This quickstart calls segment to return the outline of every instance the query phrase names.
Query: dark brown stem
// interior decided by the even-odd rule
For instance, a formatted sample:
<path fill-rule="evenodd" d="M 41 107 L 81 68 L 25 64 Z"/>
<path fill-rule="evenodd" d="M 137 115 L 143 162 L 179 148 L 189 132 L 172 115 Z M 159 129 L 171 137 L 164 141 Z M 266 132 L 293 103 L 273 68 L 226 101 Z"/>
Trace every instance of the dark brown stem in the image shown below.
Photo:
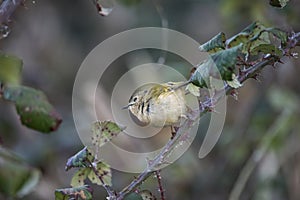
<path fill-rule="evenodd" d="M 0 6 L 0 24 L 6 23 L 9 22 L 11 15 L 13 14 L 17 7 L 24 3 L 25 0 L 4 0 Z"/>
<path fill-rule="evenodd" d="M 164 192 L 165 192 L 163 188 L 161 180 L 162 178 L 160 172 L 160 170 L 156 170 L 158 171 L 155 171 L 155 175 L 157 179 L 158 183 L 159 190 L 161 198 L 161 200 L 165 200 L 165 197 Z"/>

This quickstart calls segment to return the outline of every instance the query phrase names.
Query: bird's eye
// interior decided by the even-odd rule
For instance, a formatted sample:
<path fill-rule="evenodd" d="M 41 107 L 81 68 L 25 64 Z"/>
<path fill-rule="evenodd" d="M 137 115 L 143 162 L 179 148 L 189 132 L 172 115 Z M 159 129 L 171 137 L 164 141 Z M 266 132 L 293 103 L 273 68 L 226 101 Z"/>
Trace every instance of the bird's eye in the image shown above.
<path fill-rule="evenodd" d="M 134 97 L 133 100 L 135 103 L 137 101 L 137 97 Z"/>

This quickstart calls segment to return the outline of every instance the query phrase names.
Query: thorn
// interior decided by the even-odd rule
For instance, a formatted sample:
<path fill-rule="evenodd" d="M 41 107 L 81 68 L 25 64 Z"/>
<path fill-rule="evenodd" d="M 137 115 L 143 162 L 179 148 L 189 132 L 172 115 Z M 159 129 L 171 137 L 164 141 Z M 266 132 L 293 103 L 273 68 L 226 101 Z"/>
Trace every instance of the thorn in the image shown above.
<path fill-rule="evenodd" d="M 242 73 L 242 69 L 240 67 L 238 70 L 239 75 L 243 74 Z"/>
<path fill-rule="evenodd" d="M 283 61 L 279 59 L 280 60 L 276 61 L 280 63 L 283 64 L 285 63 Z"/>
<path fill-rule="evenodd" d="M 173 137 L 175 137 L 177 132 L 179 128 L 180 127 L 171 126 L 171 133 L 172 135 L 170 139 L 171 139 L 171 140 L 175 138 Z"/>
<path fill-rule="evenodd" d="M 245 75 L 247 71 L 247 69 L 245 68 L 241 69 L 239 69 L 239 76 Z"/>
<path fill-rule="evenodd" d="M 192 67 L 191 71 L 190 69 L 190 73 L 189 77 L 191 78 L 194 73 L 195 72 L 197 68 L 196 67 Z"/>
<path fill-rule="evenodd" d="M 260 75 L 257 73 L 253 75 L 252 78 L 257 81 L 259 81 L 258 76 Z"/>
<path fill-rule="evenodd" d="M 154 161 L 152 160 L 147 157 L 146 159 L 147 165 L 148 168 L 152 163 Z"/>
<path fill-rule="evenodd" d="M 238 100 L 238 91 L 234 89 L 234 91 L 233 89 L 230 94 L 237 102 Z"/>
<path fill-rule="evenodd" d="M 292 52 L 291 55 L 291 57 L 296 58 L 298 58 L 298 53 L 296 52 Z"/>

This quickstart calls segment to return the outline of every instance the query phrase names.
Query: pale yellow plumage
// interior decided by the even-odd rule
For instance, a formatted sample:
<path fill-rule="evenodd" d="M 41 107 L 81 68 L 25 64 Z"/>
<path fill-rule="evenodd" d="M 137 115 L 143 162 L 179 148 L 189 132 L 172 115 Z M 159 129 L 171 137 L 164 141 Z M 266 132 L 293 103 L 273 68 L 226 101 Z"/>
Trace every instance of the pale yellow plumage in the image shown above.
<path fill-rule="evenodd" d="M 153 126 L 160 127 L 179 124 L 182 117 L 186 115 L 187 109 L 185 98 L 185 91 L 184 86 L 187 84 L 183 82 L 167 82 L 169 83 L 158 84 L 152 83 L 144 85 L 135 90 L 129 100 L 128 108 L 132 115 L 133 115 L 143 124 L 149 124 Z"/>

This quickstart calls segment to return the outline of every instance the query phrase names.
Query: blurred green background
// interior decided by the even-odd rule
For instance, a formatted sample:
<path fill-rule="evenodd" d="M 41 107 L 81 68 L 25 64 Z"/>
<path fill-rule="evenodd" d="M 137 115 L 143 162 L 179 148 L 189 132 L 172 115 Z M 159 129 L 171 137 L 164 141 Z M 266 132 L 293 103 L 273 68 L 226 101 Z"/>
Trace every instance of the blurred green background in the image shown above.
<path fill-rule="evenodd" d="M 155 1 L 122 0 L 116 1 L 112 13 L 105 17 L 99 15 L 92 1 L 26 1 L 25 6 L 19 7 L 12 18 L 10 36 L 1 41 L 1 51 L 18 56 L 24 61 L 23 76 L 23 84 L 40 89 L 46 93 L 51 102 L 62 115 L 63 122 L 59 130 L 49 135 L 38 133 L 21 125 L 12 105 L 6 102 L 1 102 L 0 111 L 0 133 L 3 146 L 12 150 L 25 159 L 30 165 L 41 169 L 42 177 L 34 192 L 24 198 L 45 200 L 54 199 L 54 189 L 68 187 L 74 171 L 65 172 L 64 167 L 68 158 L 83 147 L 76 131 L 72 116 L 72 89 L 74 80 L 81 63 L 90 51 L 102 41 L 115 34 L 132 28 L 153 26 L 158 27 L 162 26 L 162 18 L 168 21 L 168 27 L 186 34 L 200 43 L 204 43 L 222 30 L 229 37 L 241 30 L 253 21 L 258 20 L 267 25 L 296 31 L 300 31 L 300 1 L 291 1 L 289 5 L 282 10 L 269 6 L 268 1 L 254 0 L 250 1 L 228 0 L 211 1 L 207 0 L 173 0 Z M 210 154 L 202 160 L 197 157 L 209 116 L 204 117 L 201 121 L 199 133 L 189 150 L 177 161 L 162 171 L 163 183 L 167 199 L 212 200 L 232 199 L 283 200 L 287 199 L 294 200 L 300 199 L 300 123 L 299 102 L 300 86 L 299 82 L 300 60 L 285 58 L 283 64 L 265 68 L 258 81 L 248 80 L 239 91 L 238 101 L 229 96 L 227 115 L 224 129 L 220 139 Z M 115 189 L 119 190 L 126 186 L 135 175 L 113 171 L 113 184 Z M 109 77 L 112 81 L 128 68 L 125 56 L 113 64 Z M 149 189 L 158 196 L 157 181 L 151 177 L 140 187 Z M 105 199 L 105 191 L 100 187 L 95 187 L 95 199 Z M 167 57 L 166 64 L 177 63 L 173 55 Z M 112 84 L 103 88 L 109 96 Z M 149 56 L 155 60 L 158 56 L 150 51 Z M 174 66 L 185 75 L 190 73 Z M 4 199 L 0 194 L 0 199 Z"/>

